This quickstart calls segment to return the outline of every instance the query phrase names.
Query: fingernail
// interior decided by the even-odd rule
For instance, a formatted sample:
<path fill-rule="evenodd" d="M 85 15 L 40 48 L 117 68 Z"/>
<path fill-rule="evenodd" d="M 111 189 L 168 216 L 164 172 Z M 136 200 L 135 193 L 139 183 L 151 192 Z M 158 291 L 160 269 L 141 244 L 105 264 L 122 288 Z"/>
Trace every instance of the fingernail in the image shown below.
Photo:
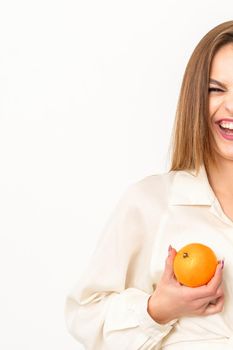
<path fill-rule="evenodd" d="M 223 265 L 221 267 L 223 270 L 224 266 L 224 260 L 225 259 L 221 260 L 221 264 Z"/>
<path fill-rule="evenodd" d="M 172 246 L 170 245 L 169 244 L 168 250 L 168 254 L 169 256 L 172 249 Z"/>

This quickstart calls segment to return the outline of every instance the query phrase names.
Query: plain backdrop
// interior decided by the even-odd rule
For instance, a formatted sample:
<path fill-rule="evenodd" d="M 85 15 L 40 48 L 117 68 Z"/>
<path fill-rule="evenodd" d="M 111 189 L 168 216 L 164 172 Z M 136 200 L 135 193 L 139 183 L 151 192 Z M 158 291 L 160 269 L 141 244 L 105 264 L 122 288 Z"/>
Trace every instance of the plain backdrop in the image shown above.
<path fill-rule="evenodd" d="M 0 235 L 0 348 L 6 350 L 20 349 L 27 350 L 82 350 L 82 346 L 68 334 L 63 314 L 66 295 L 80 277 L 87 265 L 96 243 L 111 212 L 128 186 L 148 175 L 167 171 L 169 167 L 169 143 L 179 91 L 186 64 L 195 46 L 207 31 L 222 22 L 232 20 L 233 6 L 232 0 L 158 1 L 112 0 L 58 0 L 22 1 L 3 0 L 0 4 Z"/>

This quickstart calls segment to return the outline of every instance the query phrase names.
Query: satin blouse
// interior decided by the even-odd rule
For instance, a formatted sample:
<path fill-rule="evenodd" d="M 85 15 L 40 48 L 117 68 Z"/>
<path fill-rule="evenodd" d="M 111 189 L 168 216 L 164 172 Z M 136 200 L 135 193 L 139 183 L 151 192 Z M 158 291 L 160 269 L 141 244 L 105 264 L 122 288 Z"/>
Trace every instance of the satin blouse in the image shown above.
<path fill-rule="evenodd" d="M 209 183 L 205 168 L 203 165 L 197 175 L 192 171 L 175 171 L 159 174 L 150 175 L 130 185 L 121 197 L 108 219 L 99 240 L 88 267 L 67 296 L 64 311 L 67 328 L 70 334 L 88 350 L 151 350 L 164 349 L 171 350 L 194 349 L 198 350 L 210 348 L 218 350 L 233 349 L 233 221 L 225 215 Z M 222 312 L 208 316 L 183 317 L 162 325 L 155 322 L 147 312 L 148 297 L 152 294 L 163 271 L 170 243 L 177 251 L 187 243 L 199 242 L 210 246 L 215 252 L 218 259 L 225 259 L 225 265 L 223 275 L 225 298 L 224 308 Z"/>

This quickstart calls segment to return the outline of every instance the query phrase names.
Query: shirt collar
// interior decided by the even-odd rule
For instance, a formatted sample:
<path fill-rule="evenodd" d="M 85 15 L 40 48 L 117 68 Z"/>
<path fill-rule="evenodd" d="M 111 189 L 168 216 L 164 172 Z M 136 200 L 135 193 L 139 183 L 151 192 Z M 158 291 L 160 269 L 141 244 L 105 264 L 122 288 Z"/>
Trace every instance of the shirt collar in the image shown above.
<path fill-rule="evenodd" d="M 209 183 L 205 167 L 206 166 L 202 165 L 197 175 L 194 170 L 182 170 L 174 171 L 175 173 L 173 182 L 172 187 L 171 196 L 169 201 L 171 205 L 207 205 L 211 206 L 215 199 L 215 195 Z"/>

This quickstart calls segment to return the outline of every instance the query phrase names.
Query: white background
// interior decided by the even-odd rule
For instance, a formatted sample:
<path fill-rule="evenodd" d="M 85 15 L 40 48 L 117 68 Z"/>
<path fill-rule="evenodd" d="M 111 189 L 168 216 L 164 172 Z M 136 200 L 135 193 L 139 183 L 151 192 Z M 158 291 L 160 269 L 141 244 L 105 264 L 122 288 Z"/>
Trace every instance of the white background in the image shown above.
<path fill-rule="evenodd" d="M 146 176 L 167 170 L 169 166 L 168 147 L 180 86 L 187 61 L 195 46 L 205 33 L 218 24 L 231 19 L 233 8 L 232 1 L 186 1 L 84 0 L 80 1 L 62 0 L 18 1 L 6 0 L 0 3 L 0 238 L 0 348 L 6 350 L 20 349 L 27 350 L 79 350 L 83 348 L 67 332 L 63 312 L 66 295 L 82 274 L 109 215 L 128 185 Z"/>

